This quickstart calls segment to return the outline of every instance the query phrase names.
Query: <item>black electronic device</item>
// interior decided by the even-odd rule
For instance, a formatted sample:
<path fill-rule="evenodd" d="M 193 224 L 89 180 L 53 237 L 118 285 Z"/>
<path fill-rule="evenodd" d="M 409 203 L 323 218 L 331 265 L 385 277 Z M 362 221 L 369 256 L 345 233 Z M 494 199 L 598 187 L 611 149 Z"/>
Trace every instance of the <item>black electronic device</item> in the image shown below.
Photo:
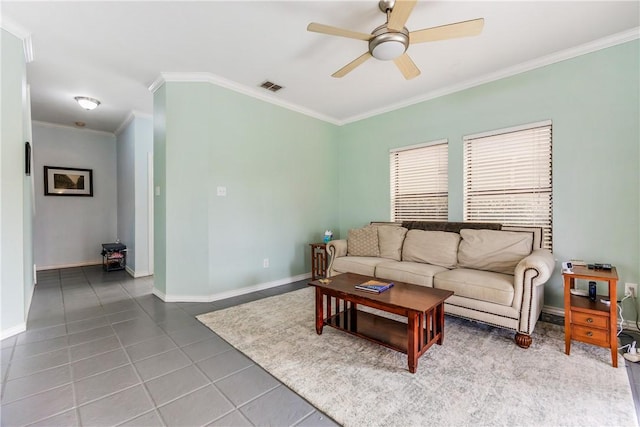
<path fill-rule="evenodd" d="M 594 263 L 591 267 L 591 263 L 588 268 L 598 270 L 612 271 L 612 265 L 607 263 Z"/>
<path fill-rule="evenodd" d="M 590 281 L 589 284 L 589 289 L 588 291 L 589 295 L 589 299 L 594 302 L 596 301 L 597 295 L 596 282 L 592 281 Z"/>

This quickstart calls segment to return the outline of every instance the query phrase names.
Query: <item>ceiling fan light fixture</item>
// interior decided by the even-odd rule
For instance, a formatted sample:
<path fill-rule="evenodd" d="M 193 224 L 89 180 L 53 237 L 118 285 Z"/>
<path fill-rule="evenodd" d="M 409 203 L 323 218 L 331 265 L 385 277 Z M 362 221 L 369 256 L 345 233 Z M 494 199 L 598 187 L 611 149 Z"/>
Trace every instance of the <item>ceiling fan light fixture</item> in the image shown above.
<path fill-rule="evenodd" d="M 378 44 L 372 49 L 371 53 L 376 59 L 383 60 L 391 60 L 396 58 L 400 56 L 404 53 L 406 49 L 404 45 L 400 42 L 396 41 L 387 41 Z"/>
<path fill-rule="evenodd" d="M 387 30 L 386 24 L 375 29 L 369 42 L 369 51 L 374 58 L 381 60 L 392 60 L 404 54 L 408 47 L 409 43 L 409 37 L 406 28 L 401 32 Z"/>
<path fill-rule="evenodd" d="M 96 99 L 88 97 L 80 96 L 78 96 L 74 98 L 78 103 L 81 107 L 87 110 L 92 110 L 96 108 L 100 105 L 100 101 Z"/>

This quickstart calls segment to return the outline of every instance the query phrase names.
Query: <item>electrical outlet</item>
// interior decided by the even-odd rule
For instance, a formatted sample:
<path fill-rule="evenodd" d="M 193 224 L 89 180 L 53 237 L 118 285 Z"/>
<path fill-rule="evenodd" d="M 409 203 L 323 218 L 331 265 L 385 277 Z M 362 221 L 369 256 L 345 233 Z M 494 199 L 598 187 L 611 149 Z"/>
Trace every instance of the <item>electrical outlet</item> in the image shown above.
<path fill-rule="evenodd" d="M 268 268 L 269 266 L 269 258 L 265 258 L 264 260 L 263 258 L 263 268 Z"/>
<path fill-rule="evenodd" d="M 637 290 L 638 284 L 632 283 L 625 283 L 625 296 L 628 295 L 632 296 L 633 298 L 637 297 Z"/>

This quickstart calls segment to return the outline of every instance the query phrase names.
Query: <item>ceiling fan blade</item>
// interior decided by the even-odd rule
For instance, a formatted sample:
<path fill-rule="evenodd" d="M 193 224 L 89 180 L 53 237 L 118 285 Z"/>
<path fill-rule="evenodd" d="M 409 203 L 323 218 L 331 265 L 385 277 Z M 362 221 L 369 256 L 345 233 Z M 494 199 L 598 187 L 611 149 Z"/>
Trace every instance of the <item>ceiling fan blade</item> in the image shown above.
<path fill-rule="evenodd" d="M 320 33 L 330 35 L 343 37 L 362 40 L 368 41 L 372 36 L 371 34 L 362 33 L 330 26 L 322 24 L 314 23 L 310 23 L 307 28 L 308 31 Z"/>
<path fill-rule="evenodd" d="M 332 77 L 339 78 L 343 77 L 357 67 L 363 63 L 367 60 L 373 56 L 368 52 L 365 53 L 346 65 L 339 70 L 332 74 Z"/>
<path fill-rule="evenodd" d="M 409 56 L 406 53 L 394 59 L 394 62 L 405 78 L 405 79 L 409 80 L 414 78 L 418 76 L 421 72 Z"/>
<path fill-rule="evenodd" d="M 482 18 L 466 21 L 429 28 L 410 32 L 409 36 L 411 44 L 443 40 L 462 37 L 473 36 L 477 35 L 481 33 L 484 25 L 484 19 Z"/>
<path fill-rule="evenodd" d="M 401 31 L 404 27 L 417 1 L 418 0 L 396 0 L 391 13 L 388 21 L 387 28 L 393 30 L 397 31 Z"/>

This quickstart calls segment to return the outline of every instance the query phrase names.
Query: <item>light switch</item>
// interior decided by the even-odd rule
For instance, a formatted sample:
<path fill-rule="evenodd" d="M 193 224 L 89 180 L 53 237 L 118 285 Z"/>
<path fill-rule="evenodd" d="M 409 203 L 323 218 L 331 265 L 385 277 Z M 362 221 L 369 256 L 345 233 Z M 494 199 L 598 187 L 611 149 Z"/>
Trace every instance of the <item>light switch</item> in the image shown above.
<path fill-rule="evenodd" d="M 227 195 L 227 191 L 226 187 L 220 186 L 218 186 L 217 189 L 217 196 L 225 196 Z"/>
<path fill-rule="evenodd" d="M 156 186 L 155 189 L 155 194 L 156 196 L 160 196 L 160 186 Z"/>

